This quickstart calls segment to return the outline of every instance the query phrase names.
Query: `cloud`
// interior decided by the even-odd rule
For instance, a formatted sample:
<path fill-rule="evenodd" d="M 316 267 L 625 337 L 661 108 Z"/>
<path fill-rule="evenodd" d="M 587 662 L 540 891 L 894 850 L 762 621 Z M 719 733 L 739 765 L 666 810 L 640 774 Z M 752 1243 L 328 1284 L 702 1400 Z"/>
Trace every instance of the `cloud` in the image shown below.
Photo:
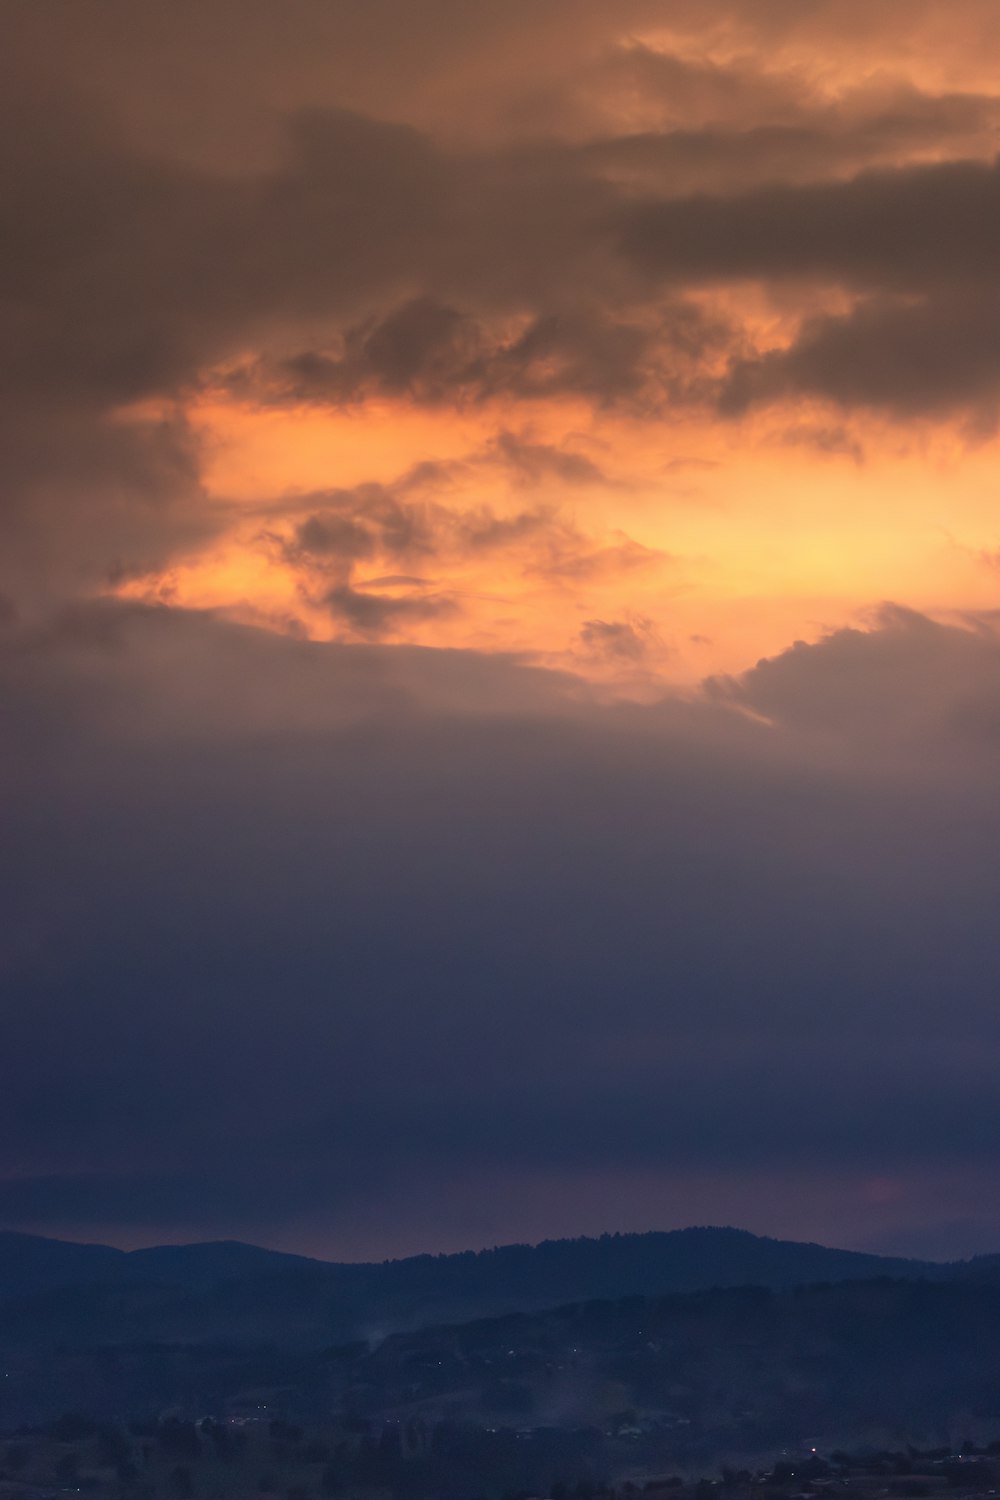
<path fill-rule="evenodd" d="M 456 588 L 428 596 L 431 579 L 405 570 L 431 566 L 443 574 L 484 558 L 503 558 L 525 577 L 543 578 L 558 584 L 596 580 L 659 565 L 667 556 L 660 550 L 643 546 L 617 529 L 609 535 L 589 534 L 555 503 L 551 491 L 618 487 L 584 454 L 503 430 L 488 444 L 462 461 L 446 465 L 423 464 L 405 471 L 391 484 L 366 483 L 345 489 L 291 496 L 257 506 L 265 525 L 261 538 L 273 556 L 296 573 L 303 595 L 366 637 L 460 612 Z M 481 478 L 498 472 L 510 478 L 515 490 L 541 490 L 545 498 L 513 509 L 458 502 Z M 373 589 L 410 588 L 410 593 L 389 595 Z M 361 583 L 360 570 L 381 570 Z"/>
<path fill-rule="evenodd" d="M 437 1191 L 463 1174 L 720 1170 L 850 1172 L 875 1158 L 912 1170 L 965 1158 L 988 1163 L 998 1122 L 992 1080 L 977 1062 L 992 1054 L 996 821 L 993 801 L 1000 647 L 992 630 L 949 627 L 903 612 L 780 655 L 694 701 L 667 699 L 646 708 L 595 706 L 578 682 L 473 653 L 303 643 L 169 610 L 79 610 L 45 633 L 15 627 L 0 651 L 0 680 L 14 725 L 1 772 L 11 809 L 2 897 L 10 915 L 1 958 L 12 1018 L 1 1067 L 6 1172 L 49 1181 L 45 1190 L 10 1187 L 8 1221 L 79 1219 L 92 1177 L 142 1174 L 147 1187 L 113 1200 L 94 1182 L 95 1204 L 141 1224 L 175 1212 L 179 1193 L 200 1233 L 259 1216 L 290 1220 L 330 1197 L 333 1219 L 380 1182 L 384 1215 L 401 1187 L 393 1160 Z"/>
<path fill-rule="evenodd" d="M 574 451 L 557 448 L 551 444 L 529 441 L 508 431 L 501 431 L 495 440 L 494 449 L 498 460 L 525 483 L 532 484 L 553 478 L 575 486 L 611 486 L 614 482 L 586 455 Z"/>
<path fill-rule="evenodd" d="M 424 620 L 433 619 L 455 611 L 455 602 L 447 597 L 416 595 L 393 596 L 355 589 L 347 585 L 338 585 L 323 596 L 322 602 L 336 618 L 340 619 L 362 638 L 379 638 L 394 630 L 401 621 Z"/>
<path fill-rule="evenodd" d="M 916 291 L 960 278 L 990 279 L 1000 238 L 1000 170 L 996 163 L 957 161 L 862 173 L 848 182 L 763 187 L 744 194 L 692 197 L 636 205 L 625 217 L 622 247 L 641 267 L 667 279 L 709 282 L 723 278 L 773 278 L 826 276 L 853 287 Z"/>
<path fill-rule="evenodd" d="M 657 634 L 651 622 L 641 617 L 631 620 L 611 620 L 593 619 L 585 621 L 579 632 L 582 645 L 594 655 L 617 661 L 640 662 L 645 658 Z"/>
<path fill-rule="evenodd" d="M 297 24 L 276 27 L 273 4 L 255 0 L 238 28 L 227 0 L 195 9 L 16 6 L 4 21 L 0 227 L 6 249 L 0 282 L 3 589 L 17 602 L 92 592 L 104 578 L 139 574 L 206 543 L 223 520 L 203 503 L 202 455 L 183 414 L 196 393 L 226 389 L 247 400 L 349 404 L 372 399 L 505 406 L 497 428 L 512 428 L 511 403 L 574 400 L 652 420 L 721 403 L 731 416 L 758 402 L 813 395 L 893 413 L 970 411 L 977 419 L 996 393 L 991 287 L 998 248 L 997 167 L 983 158 L 996 123 L 996 100 L 956 76 L 934 95 L 901 72 L 822 86 L 786 48 L 828 43 L 848 13 L 871 49 L 886 46 L 892 27 L 831 3 L 812 9 L 808 22 L 786 7 L 654 5 L 645 3 L 476 7 L 476 19 L 446 0 L 425 0 L 442 25 L 418 26 L 405 6 L 380 2 L 361 20 L 296 5 Z M 843 318 L 806 319 L 788 348 L 761 351 L 751 322 L 705 290 L 764 280 L 794 301 L 804 280 L 865 298 Z M 888 9 L 913 49 L 949 46 L 928 7 Z M 482 101 L 475 129 L 455 131 L 455 95 L 434 90 L 450 77 Z M 990 11 L 969 1 L 964 37 L 991 38 Z M 449 39 L 431 59 L 428 36 Z"/>
<path fill-rule="evenodd" d="M 545 539 L 546 544 L 529 564 L 529 571 L 554 582 L 578 583 L 626 574 L 633 571 L 656 567 L 670 560 L 669 555 L 658 549 L 646 547 L 621 533 L 606 544 L 596 543 L 567 528 L 562 534 L 557 530 Z"/>
<path fill-rule="evenodd" d="M 995 631 L 985 622 L 975 629 L 937 623 L 912 610 L 886 604 L 876 614 L 877 630 L 846 629 L 833 633 L 818 647 L 800 643 L 773 659 L 764 661 L 741 677 L 711 679 L 707 691 L 721 701 L 730 701 L 779 724 L 822 735 L 841 746 L 847 733 L 853 743 L 906 763 L 911 757 L 930 758 L 942 749 L 954 755 L 988 754 L 1000 724 L 994 703 L 1000 686 L 1000 651 Z"/>
<path fill-rule="evenodd" d="M 928 95 L 902 82 L 884 81 L 831 97 L 811 97 L 801 77 L 718 67 L 703 70 L 670 56 L 651 54 L 650 66 L 662 75 L 663 94 L 649 96 L 650 113 L 668 116 L 651 129 L 590 140 L 578 148 L 590 169 L 637 192 L 668 198 L 707 193 L 733 195 L 754 188 L 844 180 L 874 166 L 897 167 L 904 159 L 928 154 L 986 160 L 994 154 L 998 104 L 991 95 Z M 696 127 L 677 110 L 677 101 L 704 81 L 708 72 L 731 90 L 731 104 Z"/>
<path fill-rule="evenodd" d="M 721 410 L 735 415 L 753 405 L 793 395 L 819 396 L 846 408 L 868 407 L 902 417 L 967 410 L 992 415 L 1000 387 L 1000 359 L 997 354 L 1000 325 L 992 288 L 986 287 L 944 292 L 921 299 L 878 297 L 861 302 L 850 315 L 808 321 L 789 348 L 735 363 L 721 393 Z"/>
<path fill-rule="evenodd" d="M 346 328 L 335 351 L 308 350 L 279 361 L 255 359 L 223 372 L 222 387 L 239 398 L 266 405 L 299 404 L 346 406 L 379 396 L 404 397 L 432 406 L 447 403 L 459 406 L 518 398 L 533 401 L 581 395 L 607 407 L 639 403 L 652 409 L 668 401 L 689 401 L 696 395 L 701 365 L 730 346 L 734 333 L 721 319 L 683 300 L 619 316 L 603 309 L 583 307 L 506 320 L 495 326 L 426 296 L 393 307 L 384 317 Z"/>
<path fill-rule="evenodd" d="M 483 336 L 471 318 L 428 297 L 419 297 L 406 302 L 378 321 L 372 319 L 346 330 L 341 357 L 308 352 L 290 358 L 283 369 L 291 399 L 357 400 L 367 393 L 379 391 L 393 395 L 418 395 L 432 401 L 472 383 Z"/>
<path fill-rule="evenodd" d="M 766 485 L 765 469 L 740 471 L 736 421 L 771 403 L 778 442 L 861 459 L 846 411 L 990 422 L 997 398 L 998 104 L 980 75 L 998 40 L 994 3 L 854 0 L 381 0 L 322 7 L 305 0 L 177 0 L 172 4 L 11 2 L 0 52 L 0 684 L 5 821 L 0 966 L 11 1019 L 0 1064 L 0 1209 L 11 1222 L 186 1221 L 203 1233 L 322 1210 L 343 1227 L 375 1193 L 386 1213 L 419 1183 L 460 1233 L 460 1193 L 528 1179 L 665 1181 L 723 1173 L 868 1173 L 872 1154 L 913 1172 L 995 1162 L 995 974 L 997 636 L 989 616 L 945 624 L 901 608 L 646 705 L 597 703 L 584 682 L 510 656 L 399 645 L 406 632 L 445 618 L 477 641 L 496 639 L 508 577 L 546 599 L 576 663 L 646 677 L 665 649 L 643 610 L 670 556 L 671 517 L 630 475 L 711 465 L 732 513 Z M 474 437 L 423 447 L 355 484 L 335 452 L 321 483 L 254 477 L 256 501 L 210 489 L 226 417 L 338 427 L 366 409 Z M 241 527 L 237 592 L 270 561 L 342 640 L 321 644 L 238 627 L 209 613 L 94 603 L 101 590 L 213 561 Z M 718 636 L 728 597 L 701 630 L 688 611 L 676 638 Z M 472 618 L 489 562 L 495 613 Z M 698 560 L 708 588 L 726 587 L 716 555 Z"/>

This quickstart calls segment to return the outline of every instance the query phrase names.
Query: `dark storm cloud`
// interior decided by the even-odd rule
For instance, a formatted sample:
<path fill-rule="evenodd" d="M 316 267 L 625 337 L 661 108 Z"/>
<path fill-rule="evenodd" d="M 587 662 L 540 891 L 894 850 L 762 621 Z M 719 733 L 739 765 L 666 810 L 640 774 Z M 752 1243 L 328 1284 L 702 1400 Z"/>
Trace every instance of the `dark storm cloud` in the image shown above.
<path fill-rule="evenodd" d="M 850 313 L 807 319 L 789 347 L 757 356 L 736 356 L 718 392 L 720 410 L 735 416 L 752 405 L 802 395 L 823 397 L 844 407 L 878 407 L 896 415 L 963 410 L 991 420 L 999 381 L 995 272 L 1000 244 L 1000 166 L 960 162 L 865 174 L 849 182 L 766 188 L 736 197 L 698 197 L 636 209 L 626 239 L 627 250 L 643 264 L 669 278 L 710 281 L 743 278 L 768 281 L 825 280 L 865 294 Z"/>
<path fill-rule="evenodd" d="M 736 333 L 721 320 L 682 300 L 624 318 L 581 306 L 535 317 L 512 333 L 494 330 L 469 315 L 426 296 L 408 301 L 384 316 L 347 329 L 336 352 L 309 350 L 279 361 L 256 359 L 227 373 L 223 385 L 237 396 L 266 403 L 312 403 L 337 406 L 354 404 L 374 395 L 404 396 L 430 405 L 478 403 L 500 398 L 540 399 L 580 394 L 601 405 L 640 404 L 652 409 L 669 401 L 691 400 L 698 392 L 701 362 L 731 346 Z"/>
<path fill-rule="evenodd" d="M 472 315 L 426 295 L 346 332 L 341 353 L 312 352 L 234 378 L 267 398 L 342 402 L 380 391 L 432 402 L 581 394 L 601 403 L 627 402 L 651 412 L 666 404 L 708 402 L 719 389 L 710 368 L 728 349 L 734 365 L 718 399 L 730 415 L 755 402 L 803 394 L 824 396 L 846 406 L 880 406 L 897 412 L 974 407 L 996 389 L 993 278 L 1000 248 L 1000 170 L 995 163 L 964 161 L 868 172 L 849 180 L 760 187 L 752 191 L 680 197 L 636 205 L 555 153 L 532 164 L 530 153 L 515 158 L 521 186 L 508 200 L 515 219 L 529 210 L 534 176 L 561 182 L 566 231 L 575 222 L 575 249 L 561 259 L 562 275 L 608 305 L 538 313 L 517 335 L 498 337 Z M 853 313 L 806 323 L 790 350 L 756 358 L 741 351 L 739 331 L 677 296 L 668 307 L 648 308 L 642 277 L 665 277 L 676 288 L 737 280 L 781 282 L 824 281 L 868 294 Z M 539 279 L 536 259 L 549 255 L 555 227 L 525 221 L 526 233 L 498 283 L 487 249 L 464 241 L 477 262 L 478 297 L 489 287 L 495 308 L 522 309 L 559 295 Z M 625 260 L 642 273 L 638 281 L 616 280 L 604 241 L 617 237 Z M 460 285 L 443 263 L 423 276 Z M 488 166 L 478 185 L 483 204 L 491 200 Z M 625 153 L 628 142 L 607 147 Z"/>
<path fill-rule="evenodd" d="M 439 395 L 445 390 L 453 391 L 470 382 L 469 362 L 475 360 L 480 336 L 469 318 L 425 296 L 407 302 L 378 322 L 347 330 L 341 360 L 307 352 L 288 361 L 285 368 L 292 382 L 291 393 L 297 397 L 319 394 L 329 400 L 355 399 L 368 388 L 395 394 Z"/>
<path fill-rule="evenodd" d="M 175 390 L 238 343 L 263 334 L 274 319 L 338 318 L 368 304 L 380 308 L 418 282 L 422 295 L 348 334 L 342 367 L 298 362 L 292 373 L 350 391 L 370 377 L 392 392 L 479 380 L 484 389 L 530 387 L 560 389 L 558 381 L 530 374 L 535 357 L 581 367 L 563 380 L 569 390 L 597 383 L 599 365 L 614 365 L 614 339 L 642 342 L 643 330 L 606 313 L 599 299 L 641 302 L 612 253 L 616 217 L 625 215 L 622 244 L 636 264 L 687 279 L 821 274 L 902 286 L 991 271 L 998 237 L 996 169 L 975 163 L 950 163 L 797 188 L 769 188 L 736 197 L 690 198 L 628 208 L 616 189 L 579 165 L 572 152 L 548 147 L 462 154 L 441 148 L 412 129 L 333 110 L 298 116 L 281 166 L 246 178 L 138 159 L 113 137 L 64 110 L 36 141 L 23 112 L 7 104 L 14 120 L 3 203 L 8 336 L 0 377 L 11 391 L 77 394 L 107 404 Z M 474 308 L 534 312 L 538 320 L 513 343 L 487 357 L 491 370 L 477 374 L 469 315 L 443 298 L 471 298 Z M 656 340 L 698 353 L 712 337 L 695 308 L 657 314 Z M 591 288 L 597 307 L 557 310 L 569 291 Z M 637 347 L 622 354 L 627 369 L 644 353 Z"/>
<path fill-rule="evenodd" d="M 721 1166 L 776 1169 L 807 1160 L 844 1171 L 877 1157 L 896 1163 L 989 1159 L 1000 1138 L 994 1091 L 982 1062 L 994 1044 L 995 923 L 986 919 L 998 873 L 994 781 L 999 730 L 1000 647 L 992 630 L 948 628 L 897 609 L 869 632 L 843 632 L 775 658 L 701 702 L 596 708 L 573 681 L 470 653 L 307 645 L 169 611 L 79 610 L 46 634 L 14 629 L 2 654 L 3 699 L 15 715 L 0 776 L 19 789 L 6 834 L 4 990 L 11 997 L 0 1107 L 10 1185 L 0 1195 L 11 1223 L 30 1211 L 50 1224 L 86 1214 L 153 1223 L 184 1209 L 194 1225 L 281 1218 L 327 1201 L 345 1207 L 378 1184 L 390 1204 L 401 1171 L 438 1183 L 465 1169 Z"/>
<path fill-rule="evenodd" d="M 991 417 L 1000 387 L 1000 309 L 993 287 L 952 290 L 919 300 L 883 297 L 864 301 L 850 315 L 808 321 L 789 349 L 734 363 L 720 396 L 721 410 L 735 415 L 753 404 L 800 393 L 824 397 L 846 408 L 865 406 L 903 416 L 961 409 Z"/>
<path fill-rule="evenodd" d="M 50 124 L 42 148 L 34 143 L 31 120 L 7 106 L 18 146 L 8 147 L 2 213 L 7 333 L 0 376 L 6 390 L 80 396 L 105 404 L 175 391 L 208 361 L 276 316 L 327 315 L 401 282 L 410 263 L 426 261 L 428 242 L 441 230 L 449 179 L 440 157 L 416 132 L 333 111 L 295 121 L 288 160 L 282 169 L 250 179 L 220 176 L 133 157 L 123 142 L 90 138 L 67 110 Z"/>
<path fill-rule="evenodd" d="M 649 271 L 666 277 L 699 281 L 740 278 L 829 277 L 852 286 L 912 291 L 954 282 L 956 278 L 992 279 L 1000 246 L 1000 168 L 996 163 L 962 161 L 864 173 L 848 182 L 766 187 L 736 196 L 701 196 L 641 205 L 629 211 L 623 242 L 624 251 Z"/>

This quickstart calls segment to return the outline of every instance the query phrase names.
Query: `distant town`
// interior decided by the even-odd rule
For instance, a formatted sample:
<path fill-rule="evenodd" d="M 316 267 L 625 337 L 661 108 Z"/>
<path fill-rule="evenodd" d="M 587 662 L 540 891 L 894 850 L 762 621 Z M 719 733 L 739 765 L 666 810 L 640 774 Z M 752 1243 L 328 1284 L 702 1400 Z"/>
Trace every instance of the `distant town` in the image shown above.
<path fill-rule="evenodd" d="M 309 1428 L 267 1416 L 263 1410 L 219 1420 L 208 1416 L 190 1422 L 174 1416 L 123 1425 L 98 1423 L 74 1414 L 0 1437 L 0 1500 L 60 1500 L 75 1493 L 96 1500 L 304 1500 L 641 1500 L 832 1500 L 838 1496 L 869 1500 L 925 1500 L 946 1495 L 956 1500 L 995 1495 L 1000 1491 L 1000 1441 L 923 1450 L 910 1444 L 902 1449 L 783 1453 L 756 1467 L 723 1462 L 714 1473 L 649 1473 L 630 1450 L 638 1431 L 623 1424 L 605 1433 L 472 1426 L 350 1419 Z"/>

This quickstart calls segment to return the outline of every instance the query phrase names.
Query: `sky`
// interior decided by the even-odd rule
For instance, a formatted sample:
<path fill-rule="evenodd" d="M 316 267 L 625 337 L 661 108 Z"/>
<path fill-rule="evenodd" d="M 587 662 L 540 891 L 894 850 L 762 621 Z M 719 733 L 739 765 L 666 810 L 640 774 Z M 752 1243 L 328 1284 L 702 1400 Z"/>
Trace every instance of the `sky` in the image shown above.
<path fill-rule="evenodd" d="M 0 38 L 0 1226 L 126 1245 L 233 1237 L 345 1260 L 700 1222 L 937 1259 L 1000 1250 L 1000 1133 L 997 885 L 1000 874 L 1000 7 L 987 0 L 237 0 L 5 0 Z"/>

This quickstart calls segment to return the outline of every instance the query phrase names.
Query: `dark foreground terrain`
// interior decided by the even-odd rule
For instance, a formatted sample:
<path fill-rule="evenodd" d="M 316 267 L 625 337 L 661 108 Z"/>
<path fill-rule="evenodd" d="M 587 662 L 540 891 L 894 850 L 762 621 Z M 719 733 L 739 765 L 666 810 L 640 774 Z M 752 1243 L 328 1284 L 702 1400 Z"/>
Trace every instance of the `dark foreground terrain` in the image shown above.
<path fill-rule="evenodd" d="M 553 1485 L 643 1484 L 666 1476 L 760 1469 L 778 1456 L 858 1448 L 939 1450 L 933 1475 L 890 1471 L 925 1495 L 969 1477 L 971 1468 L 941 1468 L 961 1445 L 989 1443 L 1000 1430 L 1000 1283 L 993 1258 L 950 1266 L 891 1262 L 721 1230 L 692 1230 L 673 1235 L 627 1236 L 364 1266 L 328 1266 L 236 1244 L 171 1248 L 132 1255 L 11 1235 L 0 1240 L 9 1273 L 0 1307 L 0 1426 L 10 1445 L 0 1482 L 27 1500 L 47 1487 L 214 1497 L 275 1492 L 294 1500 L 328 1494 L 483 1496 L 549 1492 Z M 830 1471 L 814 1482 L 856 1489 L 857 1474 Z M 974 1476 L 990 1491 L 993 1469 L 984 1457 Z M 415 1328 L 420 1312 L 444 1307 L 447 1316 Z M 469 1315 L 484 1304 L 495 1316 Z"/>
<path fill-rule="evenodd" d="M 968 1500 L 995 1495 L 1000 1473 L 1000 1442 L 979 1446 L 967 1441 L 960 1450 L 907 1448 L 839 1451 L 824 1457 L 811 1450 L 785 1454 L 760 1467 L 723 1463 L 710 1474 L 654 1472 L 639 1462 L 625 1439 L 585 1432 L 471 1428 L 453 1424 L 427 1425 L 419 1421 L 378 1425 L 357 1418 L 308 1428 L 264 1417 L 188 1422 L 172 1417 L 120 1427 L 66 1415 L 53 1424 L 12 1434 L 0 1441 L 0 1495 L 6 1500 L 57 1500 L 72 1493 L 102 1500 L 328 1500 L 527 1500 L 531 1496 L 562 1500 L 838 1500 Z"/>
<path fill-rule="evenodd" d="M 87 1340 L 3 1341 L 0 1420 L 5 1429 L 52 1420 L 53 1413 L 82 1409 L 100 1420 L 134 1420 L 169 1411 L 189 1421 L 207 1415 L 220 1421 L 267 1416 L 300 1423 L 346 1420 L 402 1425 L 415 1421 L 536 1434 L 570 1431 L 591 1433 L 598 1450 L 608 1437 L 629 1442 L 642 1464 L 693 1463 L 721 1453 L 748 1453 L 867 1440 L 948 1442 L 1000 1430 L 1000 1287 L 967 1282 L 911 1282 L 884 1279 L 793 1289 L 729 1288 L 673 1296 L 596 1301 L 308 1349 L 265 1343 L 100 1340 L 98 1328 Z"/>

